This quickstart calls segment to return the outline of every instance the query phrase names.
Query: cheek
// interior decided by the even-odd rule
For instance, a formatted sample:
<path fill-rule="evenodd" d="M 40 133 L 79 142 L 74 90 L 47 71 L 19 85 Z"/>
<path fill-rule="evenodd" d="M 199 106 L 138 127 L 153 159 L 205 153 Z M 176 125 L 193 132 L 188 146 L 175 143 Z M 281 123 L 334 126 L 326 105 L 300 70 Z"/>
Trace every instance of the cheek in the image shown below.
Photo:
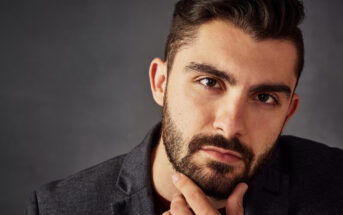
<path fill-rule="evenodd" d="M 246 117 L 248 127 L 247 132 L 248 139 L 247 143 L 249 143 L 255 154 L 257 158 L 258 157 L 270 149 L 275 143 L 282 129 L 284 122 L 285 118 L 284 116 L 285 114 L 283 110 L 267 111 L 260 111 L 262 110 L 257 111 L 256 108 L 248 112 Z"/>
<path fill-rule="evenodd" d="M 190 87 L 181 87 L 177 89 L 175 87 L 174 92 L 170 99 L 168 97 L 168 102 L 173 103 L 168 105 L 173 107 L 173 116 L 178 126 L 182 130 L 184 134 L 188 134 L 186 138 L 190 138 L 194 135 L 205 130 L 203 129 L 206 127 L 213 117 L 214 112 L 212 108 L 211 102 L 209 102 L 209 99 L 202 96 L 196 91 Z M 187 86 L 185 83 L 179 86 Z"/>

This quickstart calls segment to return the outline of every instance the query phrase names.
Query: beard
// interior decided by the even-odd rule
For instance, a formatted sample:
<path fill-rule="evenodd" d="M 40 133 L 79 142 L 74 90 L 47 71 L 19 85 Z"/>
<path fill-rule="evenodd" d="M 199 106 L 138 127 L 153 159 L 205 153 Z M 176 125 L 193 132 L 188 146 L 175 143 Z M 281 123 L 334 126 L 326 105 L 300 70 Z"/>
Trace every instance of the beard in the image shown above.
<path fill-rule="evenodd" d="M 265 164 L 270 158 L 274 148 L 275 148 L 277 139 L 271 148 L 267 150 L 258 158 L 254 167 L 252 165 L 255 155 L 252 149 L 244 144 L 236 137 L 229 139 L 227 139 L 220 135 L 206 135 L 198 134 L 193 137 L 188 144 L 184 142 L 182 136 L 182 132 L 179 131 L 172 119 L 168 110 L 167 99 L 165 97 L 165 103 L 163 107 L 162 124 L 162 138 L 169 161 L 177 172 L 183 173 L 195 182 L 206 195 L 217 200 L 227 199 L 238 183 L 243 182 L 248 183 Z M 233 166 L 220 162 L 211 160 L 203 163 L 196 162 L 194 159 L 196 152 L 200 151 L 205 146 L 214 146 L 240 153 L 245 167 L 242 169 L 241 165 L 237 166 Z M 187 153 L 184 157 L 180 157 L 183 153 L 183 145 L 188 145 L 188 149 Z"/>

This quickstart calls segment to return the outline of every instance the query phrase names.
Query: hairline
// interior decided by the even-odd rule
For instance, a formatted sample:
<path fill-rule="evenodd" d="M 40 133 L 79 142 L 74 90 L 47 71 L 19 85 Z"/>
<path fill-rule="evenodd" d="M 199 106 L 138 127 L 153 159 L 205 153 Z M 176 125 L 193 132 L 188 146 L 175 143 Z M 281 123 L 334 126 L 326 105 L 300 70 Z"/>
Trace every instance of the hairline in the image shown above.
<path fill-rule="evenodd" d="M 296 44 L 294 40 L 288 36 L 272 37 L 259 37 L 255 35 L 248 30 L 241 27 L 233 22 L 229 18 L 223 17 L 219 17 L 210 19 L 200 24 L 190 25 L 187 33 L 188 35 L 183 37 L 181 40 L 174 41 L 174 42 L 168 45 L 173 46 L 177 46 L 170 49 L 166 56 L 167 68 L 167 74 L 169 75 L 173 67 L 174 61 L 177 54 L 181 49 L 191 45 L 195 42 L 198 37 L 198 34 L 200 27 L 207 23 L 217 20 L 223 21 L 231 24 L 237 28 L 241 30 L 251 38 L 256 41 L 274 40 L 283 41 L 287 41 L 291 43 L 294 47 L 296 51 L 296 59 L 294 67 L 294 74 L 296 78 L 296 83 L 295 87 L 296 89 L 299 79 L 300 71 L 299 71 L 300 56 L 299 49 Z"/>

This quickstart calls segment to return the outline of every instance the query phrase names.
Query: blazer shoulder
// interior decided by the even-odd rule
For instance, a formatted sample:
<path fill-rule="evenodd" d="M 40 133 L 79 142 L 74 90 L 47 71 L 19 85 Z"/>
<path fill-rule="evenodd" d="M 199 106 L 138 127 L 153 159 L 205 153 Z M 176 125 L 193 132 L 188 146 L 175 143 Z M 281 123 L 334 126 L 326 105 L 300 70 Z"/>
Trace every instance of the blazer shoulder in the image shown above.
<path fill-rule="evenodd" d="M 292 136 L 282 136 L 279 143 L 279 152 L 280 160 L 283 166 L 282 170 L 289 175 L 290 185 L 289 195 L 290 197 L 290 205 L 292 205 L 292 210 L 298 210 L 307 211 L 303 214 L 321 214 L 320 211 L 330 208 L 334 208 L 338 209 L 337 205 L 343 205 L 343 152 L 340 148 L 331 147 L 321 143 L 306 139 Z M 310 213 L 315 207 L 318 211 L 315 213 Z M 342 212 L 342 207 L 339 207 Z"/>
<path fill-rule="evenodd" d="M 103 162 L 96 165 L 80 171 L 72 175 L 60 180 L 53 181 L 40 187 L 38 191 L 42 192 L 43 191 L 53 192 L 62 189 L 76 189 L 83 188 L 96 185 L 97 186 L 107 186 L 113 183 L 113 179 L 115 179 L 119 172 L 123 159 L 126 155 L 122 155 Z M 106 183 L 107 180 L 110 180 L 110 183 Z"/>
<path fill-rule="evenodd" d="M 120 198 L 122 194 L 116 187 L 116 180 L 119 174 L 122 163 L 125 155 L 121 155 L 89 168 L 80 171 L 64 179 L 53 181 L 38 188 L 34 193 L 34 198 L 35 202 L 30 205 L 36 204 L 35 208 L 38 208 L 38 211 L 43 211 L 48 214 L 69 214 L 68 211 L 79 211 L 80 214 L 92 211 L 102 212 L 106 214 L 105 210 L 111 210 L 109 207 L 113 198 Z M 70 212 L 71 215 L 74 212 Z"/>
<path fill-rule="evenodd" d="M 294 170 L 304 171 L 304 173 L 312 171 L 317 171 L 326 172 L 328 175 L 338 173 L 335 171 L 341 170 L 338 174 L 343 176 L 343 150 L 335 147 L 331 147 L 322 143 L 307 139 L 293 136 L 287 136 L 281 136 L 279 143 L 279 155 L 285 166 Z"/>
<path fill-rule="evenodd" d="M 280 144 L 281 153 L 285 153 L 292 159 L 301 159 L 304 161 L 308 160 L 311 161 L 342 161 L 343 157 L 343 150 L 339 148 L 335 147 L 328 146 L 328 145 L 311 140 L 294 136 L 289 135 L 285 135 L 280 137 L 279 145 Z"/>
<path fill-rule="evenodd" d="M 328 146 L 322 143 L 306 139 L 293 136 L 281 136 L 279 143 L 279 160 L 282 165 L 282 171 L 287 173 L 289 177 L 289 182 L 290 186 L 288 191 L 289 201 L 289 208 L 290 214 L 342 214 L 343 208 L 341 205 L 343 205 L 343 150 L 338 148 Z"/>

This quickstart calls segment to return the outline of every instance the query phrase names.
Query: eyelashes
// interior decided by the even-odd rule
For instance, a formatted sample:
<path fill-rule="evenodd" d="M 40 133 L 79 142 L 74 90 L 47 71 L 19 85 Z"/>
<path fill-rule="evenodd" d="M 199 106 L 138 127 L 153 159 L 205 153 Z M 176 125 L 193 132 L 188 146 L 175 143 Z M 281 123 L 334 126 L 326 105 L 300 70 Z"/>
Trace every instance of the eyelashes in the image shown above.
<path fill-rule="evenodd" d="M 202 79 L 198 80 L 198 82 L 208 88 L 211 88 L 220 89 L 221 87 L 218 80 L 217 80 L 213 78 L 206 77 L 204 78 L 200 78 Z"/>
<path fill-rule="evenodd" d="M 254 97 L 259 101 L 269 105 L 278 105 L 279 103 L 279 102 L 273 95 L 266 93 L 259 93 Z"/>
<path fill-rule="evenodd" d="M 212 91 L 217 93 L 217 92 L 221 90 L 225 90 L 225 87 L 223 83 L 221 83 L 221 81 L 211 77 L 201 77 L 203 78 L 199 78 L 196 82 L 201 85 L 207 90 Z M 277 96 L 273 95 L 272 93 L 266 92 L 257 92 L 259 93 L 254 93 L 252 97 L 254 100 L 262 103 L 266 105 L 275 106 L 279 105 L 280 104 L 278 99 Z"/>

